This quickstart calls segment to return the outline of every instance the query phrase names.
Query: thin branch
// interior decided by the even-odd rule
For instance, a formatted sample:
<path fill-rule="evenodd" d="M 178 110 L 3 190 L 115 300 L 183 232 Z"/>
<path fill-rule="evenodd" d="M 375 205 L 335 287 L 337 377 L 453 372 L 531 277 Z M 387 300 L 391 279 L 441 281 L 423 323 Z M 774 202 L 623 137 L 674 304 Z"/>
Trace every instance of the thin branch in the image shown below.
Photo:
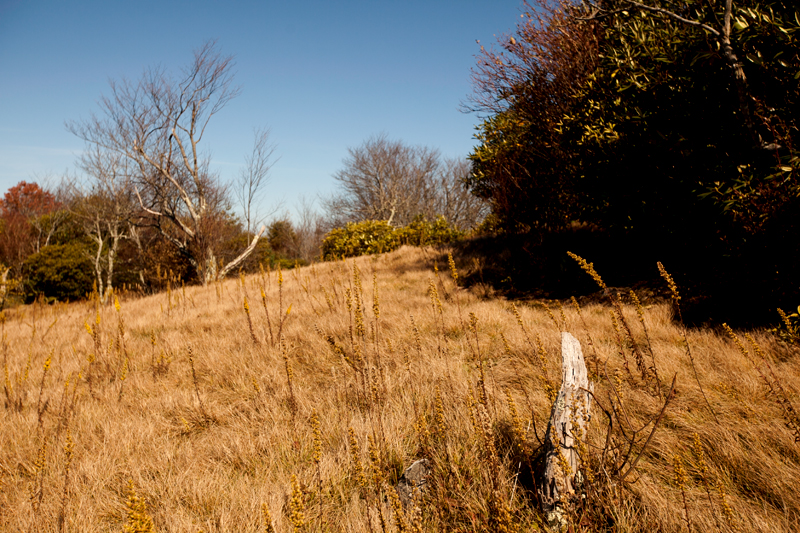
<path fill-rule="evenodd" d="M 716 29 L 698 21 L 687 19 L 671 11 L 661 8 L 640 3 L 634 0 L 625 0 L 626 2 L 639 8 L 648 11 L 665 15 L 681 22 L 685 24 L 701 28 L 711 33 L 716 37 L 721 37 L 721 33 Z M 729 4 L 732 0 L 727 0 Z"/>
<path fill-rule="evenodd" d="M 650 433 L 639 454 L 632 462 L 630 466 L 626 472 L 620 476 L 619 481 L 622 482 L 625 478 L 635 467 L 647 448 L 664 414 L 669 403 L 674 395 L 677 374 L 674 375 L 671 387 L 664 404 L 656 420 Z"/>
<path fill-rule="evenodd" d="M 234 268 L 244 261 L 252 252 L 266 229 L 266 226 L 262 225 L 259 232 L 254 237 L 249 246 L 235 259 L 230 262 L 219 272 L 218 277 L 223 278 Z"/>

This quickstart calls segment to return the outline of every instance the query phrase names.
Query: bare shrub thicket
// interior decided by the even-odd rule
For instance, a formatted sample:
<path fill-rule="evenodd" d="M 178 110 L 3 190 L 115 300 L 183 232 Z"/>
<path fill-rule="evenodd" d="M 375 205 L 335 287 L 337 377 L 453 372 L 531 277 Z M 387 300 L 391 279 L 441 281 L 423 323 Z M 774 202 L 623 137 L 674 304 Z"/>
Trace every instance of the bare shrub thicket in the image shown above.
<path fill-rule="evenodd" d="M 405 226 L 420 214 L 431 219 L 441 215 L 460 229 L 468 229 L 480 223 L 487 212 L 484 202 L 471 194 L 464 183 L 470 169 L 466 161 L 442 158 L 438 150 L 420 146 L 409 146 L 400 141 L 392 140 L 383 134 L 369 138 L 360 146 L 348 149 L 348 155 L 343 162 L 343 168 L 333 175 L 340 189 L 325 201 L 325 208 L 334 226 L 342 226 L 346 223 L 367 220 L 384 220 L 395 226 Z"/>

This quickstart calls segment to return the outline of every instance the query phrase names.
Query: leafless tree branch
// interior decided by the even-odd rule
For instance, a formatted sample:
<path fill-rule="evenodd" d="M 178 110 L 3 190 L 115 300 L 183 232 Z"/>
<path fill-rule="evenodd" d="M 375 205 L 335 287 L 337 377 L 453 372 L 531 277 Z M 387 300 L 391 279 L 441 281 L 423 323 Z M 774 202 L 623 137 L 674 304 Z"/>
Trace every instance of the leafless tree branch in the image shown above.
<path fill-rule="evenodd" d="M 121 83 L 111 82 L 111 94 L 100 101 L 102 116 L 93 115 L 87 121 L 67 123 L 68 129 L 89 144 L 120 156 L 137 172 L 131 172 L 132 186 L 142 211 L 149 221 L 192 265 L 200 282 L 207 283 L 218 276 L 217 243 L 213 234 L 228 208 L 227 189 L 209 169 L 209 158 L 201 152 L 200 145 L 209 122 L 230 100 L 239 94 L 239 88 L 233 85 L 233 58 L 219 54 L 215 41 L 209 41 L 195 52 L 193 61 L 184 69 L 177 80 L 161 69 L 149 69 L 136 84 L 125 79 Z M 260 181 L 253 184 L 256 190 L 265 183 L 271 152 L 264 135 L 262 145 L 257 139 L 255 158 L 262 157 Z M 249 245 L 243 252 L 245 256 L 255 248 Z"/>

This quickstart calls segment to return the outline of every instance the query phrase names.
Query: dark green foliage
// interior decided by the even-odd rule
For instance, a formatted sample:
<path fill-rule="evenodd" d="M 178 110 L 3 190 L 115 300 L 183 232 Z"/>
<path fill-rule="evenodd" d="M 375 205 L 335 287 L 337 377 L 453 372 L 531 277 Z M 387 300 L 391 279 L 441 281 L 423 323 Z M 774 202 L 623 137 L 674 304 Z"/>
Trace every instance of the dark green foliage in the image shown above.
<path fill-rule="evenodd" d="M 490 201 L 500 228 L 510 233 L 526 233 L 530 251 L 575 222 L 593 228 L 615 243 L 629 243 L 615 248 L 618 265 L 609 265 L 612 271 L 641 258 L 660 260 L 683 275 L 684 284 L 695 289 L 696 302 L 687 302 L 687 314 L 695 308 L 698 322 L 712 318 L 733 321 L 739 313 L 743 323 L 758 323 L 756 316 L 774 316 L 775 306 L 793 307 L 800 296 L 795 274 L 800 260 L 800 225 L 796 215 L 800 202 L 800 9 L 793 1 L 734 1 L 731 16 L 730 53 L 726 53 L 725 3 L 650 0 L 641 4 L 659 8 L 698 24 L 688 24 L 670 15 L 641 9 L 624 0 L 574 4 L 565 9 L 543 0 L 534 9 L 544 17 L 524 17 L 513 38 L 502 37 L 499 51 L 483 51 L 476 68 L 477 109 L 490 114 L 479 129 L 473 160 L 472 191 Z M 740 286 L 734 298 L 729 287 Z"/>
<path fill-rule="evenodd" d="M 744 81 L 738 80 L 729 58 L 721 50 L 720 39 L 703 29 L 648 11 L 619 12 L 595 23 L 601 36 L 597 68 L 576 95 L 576 107 L 563 123 L 564 144 L 581 158 L 580 177 L 585 181 L 594 221 L 606 227 L 639 225 L 680 232 L 700 224 L 716 224 L 727 232 L 739 230 L 755 234 L 800 191 L 797 144 L 800 113 L 800 85 L 795 76 L 800 74 L 800 22 L 796 6 L 781 1 L 764 3 L 736 1 L 733 11 L 732 48 L 742 63 Z M 722 32 L 723 5 L 714 11 L 703 2 L 686 7 L 666 0 L 655 3 Z M 625 6 L 611 1 L 607 9 Z"/>
<path fill-rule="evenodd" d="M 781 319 L 779 326 L 771 330 L 774 333 L 782 340 L 789 344 L 800 344 L 800 307 L 799 305 L 795 312 L 788 313 L 779 308 L 778 312 Z"/>
<path fill-rule="evenodd" d="M 60 301 L 72 301 L 84 298 L 92 290 L 94 278 L 93 273 L 93 267 L 88 255 L 88 249 L 81 241 L 71 243 L 46 246 L 40 252 L 27 257 L 22 268 L 25 275 L 24 287 L 26 300 L 31 301 L 40 295 L 44 295 L 47 299 L 56 299 Z"/>
<path fill-rule="evenodd" d="M 537 19 L 527 19 L 518 27 L 517 39 L 501 44 L 505 54 L 485 52 L 477 69 L 483 109 L 493 112 L 480 126 L 473 160 L 472 190 L 492 202 L 494 212 L 509 230 L 559 230 L 576 218 L 612 229 L 638 227 L 676 232 L 700 224 L 732 223 L 746 232 L 755 232 L 800 192 L 800 154 L 797 147 L 800 111 L 800 16 L 796 5 L 786 2 L 735 2 L 733 10 L 732 48 L 742 62 L 745 81 L 739 81 L 713 30 L 722 33 L 723 3 L 712 9 L 708 3 L 687 4 L 663 0 L 647 3 L 708 26 L 707 30 L 663 14 L 637 9 L 624 0 L 607 0 L 592 20 L 586 20 L 590 8 L 576 7 L 571 11 L 551 10 L 548 20 L 559 26 L 539 26 Z M 581 50 L 568 54 L 555 49 L 573 46 Z M 493 86 L 486 79 L 498 77 Z"/>
<path fill-rule="evenodd" d="M 581 204 L 575 199 L 576 191 L 573 182 L 573 171 L 564 159 L 563 154 L 542 142 L 543 138 L 549 136 L 544 123 L 531 120 L 516 110 L 510 109 L 484 120 L 476 136 L 480 144 L 471 155 L 472 169 L 468 182 L 474 194 L 490 203 L 495 220 L 505 229 L 514 232 L 543 232 L 559 230 L 581 214 Z"/>
<path fill-rule="evenodd" d="M 280 254 L 287 255 L 292 255 L 297 247 L 298 238 L 291 221 L 285 220 L 277 220 L 271 223 L 268 229 L 267 238 L 270 247 L 276 252 Z"/>

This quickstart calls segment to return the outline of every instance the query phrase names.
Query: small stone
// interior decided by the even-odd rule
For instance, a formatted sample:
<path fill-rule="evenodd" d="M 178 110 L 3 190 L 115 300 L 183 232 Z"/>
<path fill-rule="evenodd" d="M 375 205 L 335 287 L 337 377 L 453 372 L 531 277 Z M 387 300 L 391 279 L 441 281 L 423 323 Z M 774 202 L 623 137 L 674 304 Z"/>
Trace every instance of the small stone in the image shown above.
<path fill-rule="evenodd" d="M 416 461 L 407 467 L 395 487 L 397 493 L 404 507 L 407 507 L 413 503 L 415 489 L 421 493 L 425 490 L 427 483 L 427 477 L 430 471 L 430 462 L 426 459 L 421 459 Z"/>

